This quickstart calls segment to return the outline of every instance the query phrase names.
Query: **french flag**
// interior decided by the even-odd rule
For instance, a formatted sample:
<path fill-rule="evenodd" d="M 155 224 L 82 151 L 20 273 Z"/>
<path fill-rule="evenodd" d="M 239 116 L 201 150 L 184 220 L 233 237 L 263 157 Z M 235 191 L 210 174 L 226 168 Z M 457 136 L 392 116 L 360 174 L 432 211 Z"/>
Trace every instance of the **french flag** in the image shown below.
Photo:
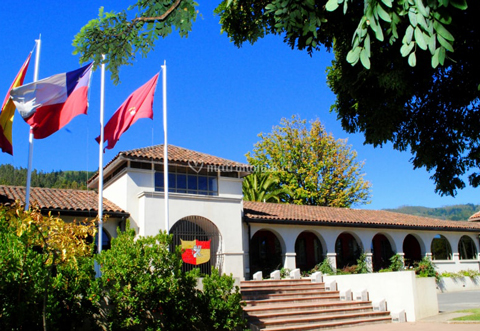
<path fill-rule="evenodd" d="M 59 130 L 69 123 L 76 116 L 82 114 L 87 114 L 88 104 L 88 91 L 93 63 L 91 63 L 81 68 L 70 72 L 58 74 L 29 84 L 18 87 L 10 91 L 10 95 L 18 111 L 25 121 L 31 126 L 31 130 L 35 139 L 42 139 L 47 137 Z"/>

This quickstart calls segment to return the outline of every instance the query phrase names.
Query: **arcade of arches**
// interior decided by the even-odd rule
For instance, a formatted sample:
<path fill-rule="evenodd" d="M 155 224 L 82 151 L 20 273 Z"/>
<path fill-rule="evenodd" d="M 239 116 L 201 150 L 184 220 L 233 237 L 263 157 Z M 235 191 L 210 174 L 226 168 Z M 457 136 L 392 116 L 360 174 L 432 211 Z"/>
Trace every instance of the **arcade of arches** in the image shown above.
<path fill-rule="evenodd" d="M 293 238 L 286 238 L 274 230 L 263 228 L 254 233 L 250 241 L 250 275 L 262 270 L 263 275 L 267 276 L 274 270 L 298 268 L 302 271 L 309 271 L 328 257 L 330 265 L 336 269 L 342 269 L 356 264 L 362 253 L 365 253 L 367 265 L 371 271 L 377 271 L 388 268 L 391 263 L 390 258 L 397 253 L 402 257 L 406 268 L 412 267 L 414 263 L 426 256 L 431 258 L 435 264 L 451 261 L 456 255 L 458 260 L 470 261 L 478 266 L 478 254 L 477 247 L 471 236 L 465 235 L 453 235 L 448 238 L 444 235 L 427 233 L 422 234 L 405 232 L 398 240 L 398 233 L 395 240 L 387 232 L 379 232 L 371 236 L 369 242 L 363 242 L 357 234 L 351 231 L 345 231 L 338 234 L 335 239 L 323 237 L 321 233 L 307 230 L 299 233 L 294 240 L 294 252 L 288 252 L 286 242 L 293 242 Z M 286 261 L 293 256 L 295 260 Z M 452 251 L 452 246 L 458 249 Z"/>

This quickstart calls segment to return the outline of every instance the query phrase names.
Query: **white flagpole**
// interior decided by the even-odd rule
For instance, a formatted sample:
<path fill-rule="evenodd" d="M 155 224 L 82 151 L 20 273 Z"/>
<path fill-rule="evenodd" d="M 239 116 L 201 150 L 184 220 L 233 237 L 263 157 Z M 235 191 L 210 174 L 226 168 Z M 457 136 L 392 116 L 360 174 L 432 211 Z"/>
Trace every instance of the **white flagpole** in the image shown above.
<path fill-rule="evenodd" d="M 99 199 L 98 204 L 98 252 L 100 254 L 102 250 L 103 236 L 103 157 L 104 135 L 104 104 L 105 82 L 105 65 L 103 62 L 101 65 L 101 85 L 100 108 L 100 123 L 101 131 L 100 135 L 99 152 L 99 178 L 98 195 Z M 105 55 L 102 55 L 102 60 L 105 60 Z"/>
<path fill-rule="evenodd" d="M 165 226 L 168 235 L 169 233 L 169 217 L 168 188 L 169 188 L 168 181 L 168 154 L 167 131 L 167 89 L 166 82 L 167 74 L 166 59 L 163 66 L 161 66 L 163 70 L 163 115 L 164 137 L 164 186 L 165 220 Z"/>
<path fill-rule="evenodd" d="M 26 187 L 25 206 L 25 210 L 28 210 L 30 206 L 30 197 L 31 175 L 32 168 L 33 150 L 33 138 L 34 140 L 32 129 L 30 126 L 29 141 L 29 152 L 28 157 L 27 178 Z M 41 36 L 40 34 L 39 39 L 35 40 L 37 49 L 36 50 L 35 64 L 33 81 L 35 82 L 38 80 L 39 64 L 40 58 L 41 40 Z"/>

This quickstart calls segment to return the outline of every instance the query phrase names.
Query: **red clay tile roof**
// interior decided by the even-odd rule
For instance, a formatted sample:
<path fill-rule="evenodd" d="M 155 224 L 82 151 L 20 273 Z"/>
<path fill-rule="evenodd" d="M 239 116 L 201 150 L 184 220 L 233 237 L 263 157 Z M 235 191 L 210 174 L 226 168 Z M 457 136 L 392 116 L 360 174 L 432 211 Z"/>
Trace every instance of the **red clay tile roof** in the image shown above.
<path fill-rule="evenodd" d="M 370 227 L 397 228 L 407 228 L 456 231 L 454 230 L 480 232 L 480 223 L 476 223 L 461 221 L 448 221 L 385 211 L 326 207 L 314 206 L 306 206 L 281 204 L 244 201 L 244 219 L 250 222 L 284 224 L 300 224 L 343 226 Z"/>
<path fill-rule="evenodd" d="M 205 165 L 222 166 L 238 168 L 242 169 L 246 168 L 250 169 L 249 165 L 214 156 L 172 145 L 168 145 L 168 160 L 172 162 L 187 163 L 191 162 Z M 137 149 L 121 152 L 118 154 L 121 155 L 132 158 L 155 160 L 163 160 L 163 145 L 158 145 Z"/>
<path fill-rule="evenodd" d="M 232 172 L 238 171 L 241 172 L 253 172 L 253 167 L 249 165 L 199 152 L 172 145 L 168 145 L 168 158 L 169 162 L 179 164 L 190 165 L 193 167 L 215 166 L 219 171 Z M 132 150 L 119 152 L 103 169 L 107 168 L 117 160 L 122 158 L 138 160 L 159 161 L 163 161 L 164 145 L 157 145 L 153 146 L 147 147 Z M 98 172 L 89 179 L 90 183 L 98 177 Z"/>
<path fill-rule="evenodd" d="M 89 190 L 57 189 L 33 187 L 31 189 L 30 201 L 32 206 L 36 205 L 43 210 L 50 210 L 61 211 L 66 215 L 70 213 L 81 214 L 96 216 L 98 209 L 98 195 L 95 191 Z M 25 196 L 26 188 L 18 186 L 0 186 L 0 203 L 12 203 L 19 200 L 21 204 L 25 204 Z M 123 216 L 128 216 L 128 214 L 113 203 L 104 198 L 103 200 L 104 214 Z"/>
<path fill-rule="evenodd" d="M 471 216 L 468 221 L 473 222 L 480 222 L 480 211 L 476 213 Z"/>

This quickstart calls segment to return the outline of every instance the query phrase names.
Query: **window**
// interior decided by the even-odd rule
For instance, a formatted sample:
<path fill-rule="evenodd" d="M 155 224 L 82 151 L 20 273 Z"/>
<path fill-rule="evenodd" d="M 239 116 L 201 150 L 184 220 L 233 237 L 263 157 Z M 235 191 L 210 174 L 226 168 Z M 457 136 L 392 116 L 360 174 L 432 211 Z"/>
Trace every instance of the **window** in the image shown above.
<path fill-rule="evenodd" d="M 169 192 L 202 195 L 218 195 L 217 178 L 216 173 L 208 173 L 204 171 L 198 173 L 189 168 L 177 166 L 169 167 L 169 175 L 168 180 Z M 163 171 L 157 171 L 155 174 L 155 191 L 164 191 L 164 175 Z"/>

